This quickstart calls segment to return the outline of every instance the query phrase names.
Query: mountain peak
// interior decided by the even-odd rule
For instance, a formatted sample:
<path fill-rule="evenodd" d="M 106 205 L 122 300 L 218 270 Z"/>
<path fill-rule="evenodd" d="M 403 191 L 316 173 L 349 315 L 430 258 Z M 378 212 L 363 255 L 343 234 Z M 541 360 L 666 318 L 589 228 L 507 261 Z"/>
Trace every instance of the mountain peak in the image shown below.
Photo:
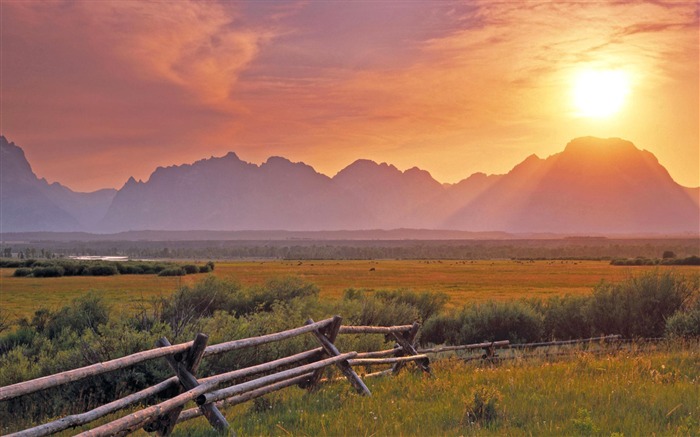
<path fill-rule="evenodd" d="M 589 136 L 574 139 L 567 144 L 563 153 L 565 154 L 588 155 L 613 155 L 633 153 L 638 150 L 632 142 L 619 138 L 609 138 L 605 139 L 596 137 Z"/>

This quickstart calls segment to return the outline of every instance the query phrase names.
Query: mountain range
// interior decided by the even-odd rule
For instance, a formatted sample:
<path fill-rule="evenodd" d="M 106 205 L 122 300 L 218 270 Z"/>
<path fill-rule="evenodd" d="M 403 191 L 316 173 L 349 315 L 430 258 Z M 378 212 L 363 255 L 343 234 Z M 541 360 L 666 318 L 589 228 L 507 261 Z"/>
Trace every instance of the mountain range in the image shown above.
<path fill-rule="evenodd" d="M 531 155 L 505 175 L 474 174 L 455 184 L 441 184 L 426 171 L 416 168 L 401 171 L 392 165 L 359 159 L 331 178 L 316 171 L 310 166 L 274 156 L 261 165 L 244 162 L 234 152 L 188 164 L 157 168 L 145 182 L 130 178 L 120 190 L 106 189 L 90 193 L 78 193 L 56 182 L 51 184 L 35 175 L 21 148 L 0 136 L 0 222 L 2 232 L 45 231 L 84 231 L 104 233 L 137 230 L 261 230 L 319 231 L 414 228 L 484 232 L 585 234 L 700 233 L 700 189 L 684 187 L 676 183 L 651 152 L 637 149 L 631 142 L 616 138 L 603 139 L 591 137 L 577 138 L 568 143 L 563 151 L 544 159 Z"/>

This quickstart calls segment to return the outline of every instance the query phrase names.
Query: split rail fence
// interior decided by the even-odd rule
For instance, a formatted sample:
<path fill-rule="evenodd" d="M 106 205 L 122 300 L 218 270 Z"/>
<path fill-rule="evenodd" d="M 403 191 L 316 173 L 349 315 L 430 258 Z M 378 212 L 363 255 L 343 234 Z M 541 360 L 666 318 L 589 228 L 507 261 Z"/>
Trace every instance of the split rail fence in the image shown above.
<path fill-rule="evenodd" d="M 337 316 L 317 322 L 309 319 L 304 326 L 284 331 L 251 338 L 241 339 L 207 346 L 208 336 L 200 332 L 193 341 L 172 346 L 166 337 L 158 340 L 155 349 L 140 352 L 120 358 L 0 388 L 0 401 L 10 401 L 21 396 L 132 366 L 150 360 L 165 359 L 175 375 L 157 384 L 86 412 L 69 416 L 12 434 L 12 436 L 44 436 L 85 425 L 130 406 L 139 404 L 170 389 L 178 388 L 178 394 L 157 404 L 143 408 L 80 434 L 80 436 L 102 436 L 125 435 L 140 429 L 166 436 L 170 434 L 177 423 L 204 415 L 214 429 L 224 432 L 230 427 L 219 409 L 223 406 L 236 405 L 293 385 L 312 390 L 319 384 L 326 368 L 336 366 L 357 392 L 363 395 L 372 394 L 352 366 L 392 365 L 390 369 L 365 375 L 369 377 L 384 374 L 396 374 L 409 362 L 415 362 L 420 369 L 430 374 L 430 363 L 427 355 L 418 353 L 414 346 L 420 324 L 387 327 L 371 326 L 342 326 L 342 318 Z M 319 347 L 264 363 L 203 378 L 197 378 L 197 372 L 203 358 L 293 338 L 307 333 L 313 335 L 319 343 Z M 339 334 L 381 334 L 396 340 L 396 346 L 390 350 L 358 353 L 354 351 L 342 353 L 334 344 Z M 198 406 L 184 411 L 184 406 L 193 400 Z"/>
<path fill-rule="evenodd" d="M 204 415 L 214 429 L 223 432 L 229 430 L 229 425 L 219 408 L 236 405 L 294 385 L 313 391 L 322 381 L 324 369 L 335 365 L 360 395 L 372 394 L 354 368 L 361 366 L 367 368 L 384 365 L 392 365 L 389 369 L 363 374 L 364 378 L 396 374 L 410 361 L 429 376 L 431 371 L 428 355 L 447 352 L 483 350 L 483 354 L 465 360 L 481 359 L 492 362 L 502 359 L 497 353 L 497 349 L 529 350 L 537 348 L 586 343 L 600 343 L 620 341 L 619 335 L 567 341 L 523 344 L 510 344 L 508 340 L 465 345 L 435 347 L 428 349 L 415 349 L 416 337 L 420 327 L 419 323 L 397 326 L 343 326 L 340 315 L 316 322 L 310 319 L 303 326 L 280 332 L 207 346 L 208 336 L 200 333 L 190 342 L 173 345 L 165 338 L 158 339 L 155 348 L 112 360 L 27 381 L 0 388 L 0 402 L 125 368 L 150 360 L 165 359 L 174 375 L 157 384 L 86 412 L 72 415 L 11 434 L 16 437 L 31 437 L 46 436 L 85 425 L 128 407 L 141 404 L 157 395 L 173 389 L 179 390 L 175 396 L 84 432 L 79 436 L 101 436 L 126 435 L 141 428 L 164 437 L 170 434 L 177 423 Z M 290 339 L 310 333 L 319 342 L 319 347 L 267 362 L 203 378 L 196 377 L 203 358 Z M 388 350 L 365 352 L 341 352 L 335 344 L 338 334 L 378 334 L 395 341 L 394 347 Z M 185 404 L 193 401 L 197 407 L 184 410 Z"/>

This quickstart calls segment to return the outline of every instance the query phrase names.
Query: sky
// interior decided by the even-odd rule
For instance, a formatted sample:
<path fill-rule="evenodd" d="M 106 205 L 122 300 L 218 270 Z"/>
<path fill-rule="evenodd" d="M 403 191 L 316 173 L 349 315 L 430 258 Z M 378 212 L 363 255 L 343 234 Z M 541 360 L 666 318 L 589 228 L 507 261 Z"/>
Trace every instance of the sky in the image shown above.
<path fill-rule="evenodd" d="M 685 186 L 700 186 L 699 37 L 700 4 L 690 1 L 437 1 L 198 1 L 156 2 L 134 1 L 1 1 L 0 132 L 23 149 L 36 174 L 79 191 L 121 187 L 130 176 L 146 181 L 156 167 L 187 163 L 233 151 L 243 160 L 260 164 L 272 155 L 305 162 L 329 177 L 359 158 L 391 163 L 403 170 L 417 166 L 441 182 L 454 183 L 476 172 L 503 174 L 533 153 L 543 158 L 563 150 L 567 142 L 579 136 L 622 137 L 655 154 L 676 181 Z M 587 71 L 613 71 L 625 77 L 626 91 L 619 111 L 603 117 L 585 115 L 575 103 L 577 77 Z"/>

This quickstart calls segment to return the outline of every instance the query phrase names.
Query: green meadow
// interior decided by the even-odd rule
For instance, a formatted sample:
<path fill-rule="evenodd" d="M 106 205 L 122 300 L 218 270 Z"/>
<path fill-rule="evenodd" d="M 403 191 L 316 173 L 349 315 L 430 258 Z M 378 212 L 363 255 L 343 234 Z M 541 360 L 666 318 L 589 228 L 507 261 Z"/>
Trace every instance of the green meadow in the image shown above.
<path fill-rule="evenodd" d="M 700 303 L 698 266 L 613 266 L 603 261 L 444 261 L 307 261 L 219 262 L 212 273 L 173 277 L 150 275 L 81 276 L 50 278 L 12 277 L 12 269 L 1 270 L 3 310 L 17 325 L 0 333 L 0 385 L 7 385 L 149 349 L 161 335 L 176 343 L 190 340 L 198 332 L 208 333 L 211 344 L 299 327 L 309 316 L 317 320 L 339 313 L 349 325 L 392 325 L 423 321 L 419 339 L 420 346 L 508 339 L 513 343 L 542 341 L 618 333 L 628 338 L 665 337 L 660 343 L 635 342 L 621 347 L 575 348 L 566 356 L 537 354 L 526 359 L 509 350 L 500 352 L 505 359 L 495 363 L 463 360 L 464 355 L 449 354 L 432 357 L 432 377 L 417 371 L 411 363 L 397 376 L 365 379 L 373 396 L 361 397 L 335 372 L 327 372 L 328 380 L 312 393 L 293 387 L 223 410 L 234 432 L 240 436 L 384 436 L 467 435 L 700 436 Z M 0 403 L 0 432 L 11 432 L 91 408 L 162 381 L 172 373 L 161 359 L 137 367 Z M 204 360 L 197 376 L 203 377 L 264 362 L 318 346 L 311 336 Z M 394 344 L 380 335 L 366 336 L 344 335 L 335 342 L 341 351 L 387 349 Z M 200 418 L 177 425 L 175 435 L 215 435 L 205 419 Z M 360 374 L 382 369 L 357 367 Z M 99 420 L 103 423 L 124 413 Z"/>
<path fill-rule="evenodd" d="M 348 383 L 340 381 L 321 387 L 311 395 L 295 387 L 268 396 L 265 401 L 251 402 L 223 411 L 238 435 L 398 436 L 407 435 L 559 436 L 564 435 L 627 436 L 698 435 L 700 431 L 700 352 L 697 343 L 672 345 L 652 351 L 623 351 L 597 356 L 581 352 L 571 357 L 550 361 L 543 359 L 506 361 L 497 365 L 467 364 L 456 359 L 442 359 L 433 362 L 433 377 L 426 377 L 418 371 L 406 371 L 395 377 L 367 380 L 372 397 L 362 397 L 353 393 Z M 473 413 L 477 392 L 492 400 L 494 417 L 476 417 Z M 199 418 L 182 424 L 176 435 L 204 434 L 209 426 L 205 419 Z"/>

